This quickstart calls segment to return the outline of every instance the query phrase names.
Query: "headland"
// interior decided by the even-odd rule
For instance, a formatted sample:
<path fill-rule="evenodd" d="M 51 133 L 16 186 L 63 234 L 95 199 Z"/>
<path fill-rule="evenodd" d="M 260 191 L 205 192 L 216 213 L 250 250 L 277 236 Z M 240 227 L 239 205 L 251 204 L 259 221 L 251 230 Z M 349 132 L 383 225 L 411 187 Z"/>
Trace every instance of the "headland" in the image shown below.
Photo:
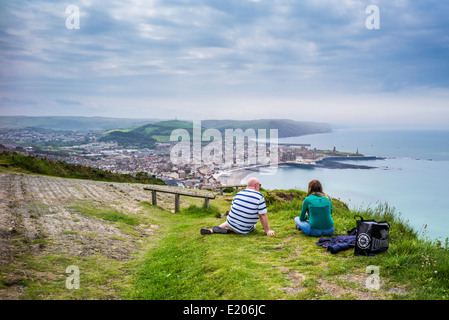
<path fill-rule="evenodd" d="M 359 156 L 329 156 L 316 161 L 284 161 L 278 163 L 278 167 L 294 167 L 308 169 L 320 168 L 337 169 L 374 169 L 378 167 L 368 165 L 364 165 L 356 163 L 348 163 L 343 161 L 359 161 L 378 160 L 382 160 L 386 158 L 375 156 L 367 156 L 361 155 Z M 263 165 L 255 165 L 251 166 L 243 167 L 236 169 L 223 171 L 216 175 L 216 179 L 226 186 L 237 185 L 241 185 L 245 178 L 252 174 L 257 173 L 264 168 L 269 168 L 269 166 Z"/>

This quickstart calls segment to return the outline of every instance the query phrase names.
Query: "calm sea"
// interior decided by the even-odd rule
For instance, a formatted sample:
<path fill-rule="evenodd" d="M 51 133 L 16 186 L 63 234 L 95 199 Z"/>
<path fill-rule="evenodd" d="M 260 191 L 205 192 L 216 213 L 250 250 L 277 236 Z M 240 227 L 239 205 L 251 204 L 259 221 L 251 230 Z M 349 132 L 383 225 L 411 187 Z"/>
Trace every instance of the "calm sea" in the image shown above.
<path fill-rule="evenodd" d="M 433 239 L 439 238 L 444 241 L 449 235 L 449 131 L 388 131 L 353 129 L 338 129 L 330 133 L 280 139 L 278 143 L 309 143 L 312 148 L 333 150 L 334 146 L 338 151 L 357 152 L 366 155 L 384 156 L 386 160 L 372 160 L 355 162 L 375 167 L 375 169 L 338 169 L 316 168 L 312 169 L 294 168 L 278 168 L 277 173 L 273 175 L 252 174 L 261 180 L 264 188 L 271 189 L 282 189 L 297 188 L 306 191 L 309 180 L 316 179 L 321 181 L 326 193 L 345 202 L 352 208 L 376 207 L 378 203 L 387 203 L 416 230 Z"/>

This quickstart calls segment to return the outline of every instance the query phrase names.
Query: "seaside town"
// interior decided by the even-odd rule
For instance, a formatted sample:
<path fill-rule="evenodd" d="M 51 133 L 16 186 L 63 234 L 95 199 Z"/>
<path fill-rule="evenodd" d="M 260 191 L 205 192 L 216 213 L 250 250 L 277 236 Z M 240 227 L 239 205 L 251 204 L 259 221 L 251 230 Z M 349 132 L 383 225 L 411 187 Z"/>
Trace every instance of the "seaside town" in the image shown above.
<path fill-rule="evenodd" d="M 120 147 L 116 142 L 103 142 L 98 140 L 105 134 L 94 132 L 77 132 L 29 129 L 0 129 L 0 153 L 5 150 L 46 158 L 51 160 L 83 165 L 116 173 L 136 174 L 142 172 L 161 179 L 168 185 L 196 189 L 204 189 L 215 190 L 225 186 L 240 185 L 242 180 L 256 169 L 257 165 L 249 165 L 248 162 L 241 164 L 214 163 L 205 165 L 193 163 L 183 164 L 173 164 L 170 157 L 170 150 L 177 142 L 158 142 L 154 149 L 140 148 L 128 148 Z M 322 151 L 303 144 L 278 144 L 277 164 L 283 165 L 315 166 L 326 158 L 342 155 L 364 157 L 356 152 L 355 154 L 341 153 L 335 150 L 331 151 Z M 245 158 L 250 150 L 245 148 Z"/>

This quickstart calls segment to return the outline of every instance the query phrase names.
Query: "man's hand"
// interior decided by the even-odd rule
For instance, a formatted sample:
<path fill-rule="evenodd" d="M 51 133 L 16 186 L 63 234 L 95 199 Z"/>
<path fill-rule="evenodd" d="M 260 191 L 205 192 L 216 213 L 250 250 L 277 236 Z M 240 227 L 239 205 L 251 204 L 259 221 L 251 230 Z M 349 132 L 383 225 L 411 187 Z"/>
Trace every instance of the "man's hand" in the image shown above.
<path fill-rule="evenodd" d="M 268 222 L 267 215 L 265 214 L 259 214 L 259 217 L 262 225 L 266 233 L 266 235 L 274 235 L 275 233 L 274 231 L 270 230 L 270 228 Z"/>

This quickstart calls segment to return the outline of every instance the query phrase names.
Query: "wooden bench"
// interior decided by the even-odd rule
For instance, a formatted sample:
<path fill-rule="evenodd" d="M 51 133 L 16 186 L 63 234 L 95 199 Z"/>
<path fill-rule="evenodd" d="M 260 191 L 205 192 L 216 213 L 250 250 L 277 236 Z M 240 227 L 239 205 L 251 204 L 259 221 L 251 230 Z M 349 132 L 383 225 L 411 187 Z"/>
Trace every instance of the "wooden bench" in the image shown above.
<path fill-rule="evenodd" d="M 209 199 L 215 199 L 216 196 L 215 193 L 209 192 L 202 192 L 191 190 L 187 190 L 172 188 L 161 186 L 153 185 L 155 186 L 148 186 L 144 187 L 144 190 L 152 191 L 152 205 L 157 205 L 157 200 L 156 193 L 159 192 L 167 193 L 175 195 L 175 212 L 180 212 L 180 196 L 186 196 L 193 197 L 204 198 L 205 202 L 205 208 L 209 208 Z"/>

